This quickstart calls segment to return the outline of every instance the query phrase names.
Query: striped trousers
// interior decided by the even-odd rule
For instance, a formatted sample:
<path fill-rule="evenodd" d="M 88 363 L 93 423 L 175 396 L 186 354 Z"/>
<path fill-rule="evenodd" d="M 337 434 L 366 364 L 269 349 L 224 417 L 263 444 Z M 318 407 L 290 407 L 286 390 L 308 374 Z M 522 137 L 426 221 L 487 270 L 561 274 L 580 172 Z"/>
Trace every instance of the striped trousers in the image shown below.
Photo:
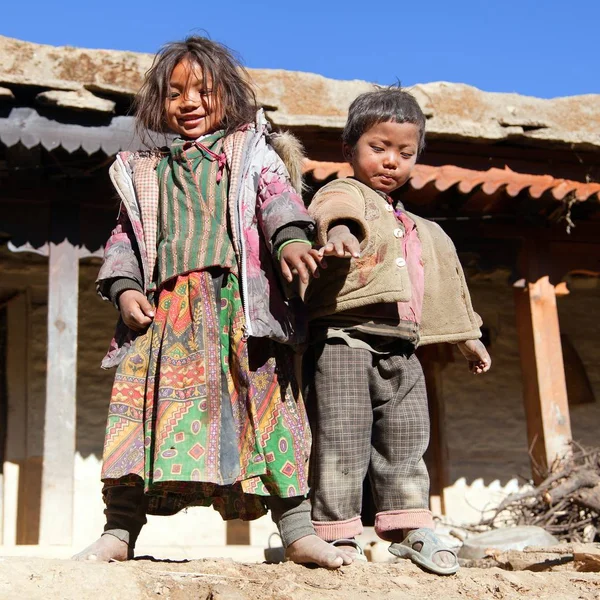
<path fill-rule="evenodd" d="M 361 348 L 352 348 L 336 340 L 314 345 L 304 356 L 305 397 L 313 436 L 310 470 L 312 517 L 317 534 L 327 541 L 359 535 L 363 530 L 361 518 L 363 480 L 369 476 L 376 508 L 375 529 L 379 536 L 390 541 L 402 541 L 403 530 L 434 526 L 428 506 L 429 479 L 423 456 L 428 445 L 430 428 L 424 375 L 417 357 L 405 345 L 399 344 L 400 351 L 389 354 L 377 354 Z"/>

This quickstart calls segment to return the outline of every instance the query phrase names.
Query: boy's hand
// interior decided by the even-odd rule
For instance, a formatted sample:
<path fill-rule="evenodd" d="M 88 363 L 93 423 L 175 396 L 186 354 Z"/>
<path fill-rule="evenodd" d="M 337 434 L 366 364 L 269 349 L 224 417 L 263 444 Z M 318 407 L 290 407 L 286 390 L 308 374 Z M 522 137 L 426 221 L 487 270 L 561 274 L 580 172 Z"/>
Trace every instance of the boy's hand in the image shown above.
<path fill-rule="evenodd" d="M 288 244 L 281 250 L 280 257 L 280 265 L 283 276 L 288 282 L 292 282 L 294 273 L 297 272 L 302 283 L 307 284 L 309 280 L 309 274 L 316 278 L 319 278 L 318 267 L 320 266 L 325 267 L 322 257 L 317 250 L 312 249 L 311 245 L 303 242 L 293 242 Z"/>
<path fill-rule="evenodd" d="M 467 360 L 469 364 L 469 370 L 474 374 L 481 374 L 487 372 L 491 366 L 491 358 L 484 345 L 480 340 L 470 340 L 463 342 L 458 342 L 457 345 L 462 354 Z"/>
<path fill-rule="evenodd" d="M 347 225 L 337 225 L 328 230 L 328 242 L 319 250 L 320 256 L 325 256 L 332 255 L 340 257 L 348 257 L 360 258 L 360 244 L 356 236 L 352 234 Z"/>
<path fill-rule="evenodd" d="M 144 294 L 137 290 L 125 290 L 118 296 L 118 302 L 122 318 L 126 325 L 133 330 L 138 331 L 142 331 L 150 325 L 154 316 L 154 309 Z"/>

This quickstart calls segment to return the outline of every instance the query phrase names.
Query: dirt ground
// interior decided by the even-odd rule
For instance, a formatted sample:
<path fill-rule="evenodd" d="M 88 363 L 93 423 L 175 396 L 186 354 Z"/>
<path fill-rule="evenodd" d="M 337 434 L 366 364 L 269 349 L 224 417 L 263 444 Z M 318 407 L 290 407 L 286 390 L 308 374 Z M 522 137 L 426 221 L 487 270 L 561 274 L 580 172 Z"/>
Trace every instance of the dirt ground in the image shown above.
<path fill-rule="evenodd" d="M 309 568 L 289 563 L 277 565 L 236 563 L 229 560 L 159 561 L 149 558 L 122 563 L 98 564 L 59 560 L 5 557 L 0 559 L 0 600 L 54 600 L 274 600 L 339 599 L 450 600 L 509 599 L 600 600 L 600 574 L 565 570 L 553 572 L 505 571 L 496 567 L 487 569 L 463 568 L 457 575 L 443 578 L 424 573 L 407 561 L 396 564 L 355 564 L 336 571 Z"/>

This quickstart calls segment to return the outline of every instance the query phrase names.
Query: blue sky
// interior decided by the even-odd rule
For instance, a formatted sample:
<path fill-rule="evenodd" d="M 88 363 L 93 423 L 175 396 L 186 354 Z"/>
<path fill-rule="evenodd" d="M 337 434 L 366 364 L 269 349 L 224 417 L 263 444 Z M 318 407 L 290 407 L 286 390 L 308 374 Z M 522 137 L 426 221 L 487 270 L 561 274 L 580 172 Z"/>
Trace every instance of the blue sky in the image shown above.
<path fill-rule="evenodd" d="M 467 83 L 489 91 L 515 92 L 543 97 L 551 97 L 600 92 L 600 50 L 598 31 L 600 20 L 600 0 L 441 0 L 402 2 L 398 1 L 280 0 L 181 1 L 159 0 L 112 2 L 93 0 L 4 0 L 0 15 L 0 34 L 40 43 L 153 52 L 165 42 L 203 31 L 238 51 L 248 67 L 277 68 L 314 72 L 337 79 L 363 79 L 380 83 L 391 83 L 399 79 L 404 85 L 439 80 Z"/>

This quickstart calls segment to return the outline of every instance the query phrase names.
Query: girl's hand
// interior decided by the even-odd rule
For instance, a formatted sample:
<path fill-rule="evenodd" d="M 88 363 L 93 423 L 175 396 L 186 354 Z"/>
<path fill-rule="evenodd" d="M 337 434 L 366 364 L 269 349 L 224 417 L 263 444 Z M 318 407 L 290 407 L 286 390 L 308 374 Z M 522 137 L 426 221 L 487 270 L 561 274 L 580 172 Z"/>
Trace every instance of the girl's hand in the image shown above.
<path fill-rule="evenodd" d="M 491 358 L 484 345 L 480 340 L 469 340 L 464 342 L 458 342 L 457 345 L 462 354 L 467 360 L 469 364 L 469 370 L 474 374 L 481 374 L 487 372 L 490 368 L 492 363 Z"/>
<path fill-rule="evenodd" d="M 292 282 L 294 273 L 297 272 L 302 283 L 307 284 L 309 280 L 309 272 L 315 279 L 319 277 L 318 266 L 327 267 L 318 251 L 312 248 L 309 244 L 302 242 L 293 242 L 288 244 L 281 250 L 280 259 L 280 266 L 283 275 L 287 282 Z"/>
<path fill-rule="evenodd" d="M 328 232 L 328 242 L 319 250 L 320 256 L 324 256 L 333 255 L 339 257 L 356 258 L 360 258 L 360 244 L 356 236 L 352 234 L 348 226 L 342 224 L 332 227 Z"/>
<path fill-rule="evenodd" d="M 144 294 L 137 290 L 125 290 L 119 295 L 118 302 L 122 318 L 126 325 L 133 330 L 138 331 L 142 331 L 150 325 L 154 316 L 154 309 Z"/>

